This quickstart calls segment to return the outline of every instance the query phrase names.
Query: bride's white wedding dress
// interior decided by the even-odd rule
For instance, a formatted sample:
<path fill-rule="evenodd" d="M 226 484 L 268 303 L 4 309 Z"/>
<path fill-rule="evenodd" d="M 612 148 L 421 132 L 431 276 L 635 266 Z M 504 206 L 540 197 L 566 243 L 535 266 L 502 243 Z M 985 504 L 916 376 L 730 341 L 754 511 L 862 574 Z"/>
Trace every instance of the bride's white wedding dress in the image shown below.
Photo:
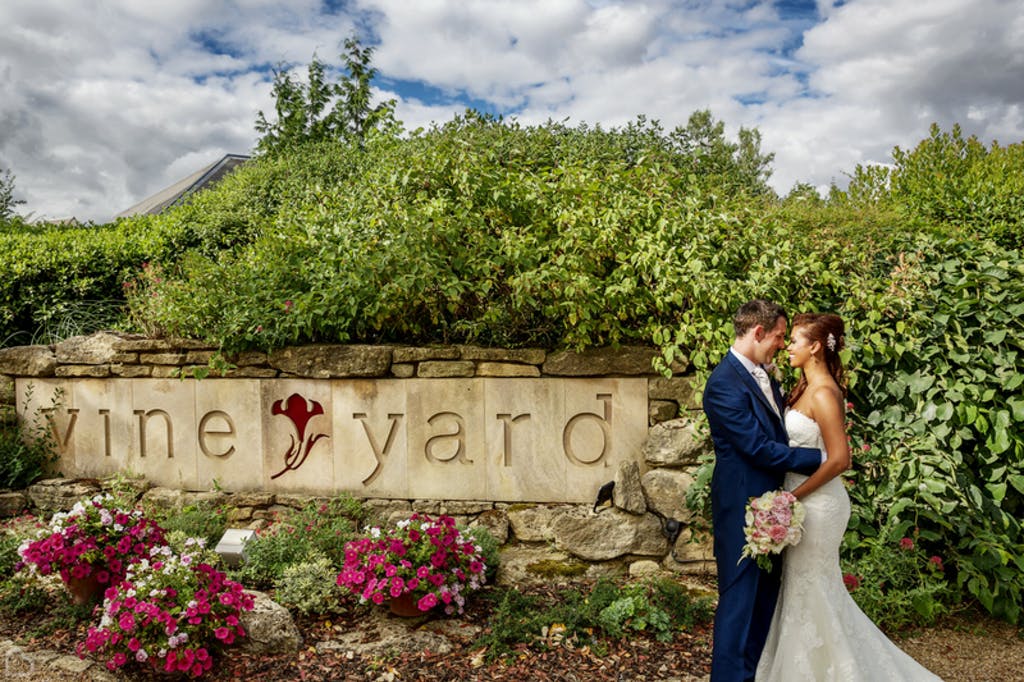
<path fill-rule="evenodd" d="M 803 499 L 806 511 L 803 537 L 800 543 L 784 551 L 782 585 L 765 647 L 755 675 L 758 682 L 823 682 L 928 681 L 941 680 L 894 645 L 858 607 L 844 587 L 839 561 L 839 549 L 850 515 L 850 501 L 841 478 L 836 477 Z M 790 408 L 784 418 L 791 446 L 818 447 L 826 457 L 820 429 L 813 419 Z M 792 490 L 807 477 L 788 472 L 785 482 L 786 489 Z"/>

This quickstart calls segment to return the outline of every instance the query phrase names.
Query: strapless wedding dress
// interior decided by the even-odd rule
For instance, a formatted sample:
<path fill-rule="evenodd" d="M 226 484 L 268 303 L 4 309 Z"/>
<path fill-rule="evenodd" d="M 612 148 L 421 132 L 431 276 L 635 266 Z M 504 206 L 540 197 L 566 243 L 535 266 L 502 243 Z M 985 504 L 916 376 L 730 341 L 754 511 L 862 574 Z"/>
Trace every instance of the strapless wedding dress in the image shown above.
<path fill-rule="evenodd" d="M 843 481 L 838 476 L 802 499 L 806 510 L 803 538 L 800 543 L 784 550 L 782 585 L 765 647 L 755 675 L 758 682 L 874 682 L 878 681 L 917 682 L 941 680 L 893 644 L 858 607 L 845 588 L 839 562 L 839 549 L 850 515 L 850 502 Z M 791 408 L 784 417 L 791 446 L 820 448 L 825 458 L 824 443 L 817 422 Z M 785 487 L 791 491 L 807 478 L 803 474 L 787 473 Z"/>

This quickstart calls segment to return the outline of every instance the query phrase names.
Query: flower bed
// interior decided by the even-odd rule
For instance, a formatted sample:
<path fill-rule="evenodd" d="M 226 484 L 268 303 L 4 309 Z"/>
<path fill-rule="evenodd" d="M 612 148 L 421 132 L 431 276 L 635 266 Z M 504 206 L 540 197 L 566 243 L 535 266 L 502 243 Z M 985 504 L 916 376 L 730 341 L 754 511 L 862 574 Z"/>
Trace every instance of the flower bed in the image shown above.
<path fill-rule="evenodd" d="M 24 541 L 18 551 L 24 565 L 42 575 L 58 572 L 66 584 L 71 578 L 80 579 L 94 574 L 100 584 L 115 585 L 123 580 L 131 563 L 148 556 L 152 548 L 166 545 L 165 533 L 158 525 L 146 518 L 140 510 L 125 510 L 112 505 L 113 497 L 107 493 L 75 504 L 71 510 L 54 514 L 48 527 L 40 531 L 36 538 Z"/>
<path fill-rule="evenodd" d="M 347 543 L 343 568 L 337 578 L 337 583 L 359 597 L 360 603 L 371 602 L 377 604 L 408 594 L 413 596 L 420 611 L 426 612 L 442 604 L 446 614 L 463 613 L 467 594 L 480 588 L 486 581 L 482 548 L 465 538 L 455 526 L 454 518 L 442 516 L 435 520 L 428 515 L 415 513 L 386 531 L 376 527 L 369 528 L 367 536 Z"/>
<path fill-rule="evenodd" d="M 253 609 L 253 598 L 244 592 L 241 584 L 225 579 L 225 574 L 204 563 L 194 563 L 191 553 L 176 554 L 167 546 L 152 549 L 149 559 L 143 559 L 130 567 L 124 581 L 106 591 L 100 627 L 90 627 L 85 643 L 79 649 L 106 656 L 106 668 L 114 670 L 133 660 L 166 672 L 182 672 L 198 677 L 211 669 L 215 651 L 246 635 L 239 619 L 241 612 Z"/>

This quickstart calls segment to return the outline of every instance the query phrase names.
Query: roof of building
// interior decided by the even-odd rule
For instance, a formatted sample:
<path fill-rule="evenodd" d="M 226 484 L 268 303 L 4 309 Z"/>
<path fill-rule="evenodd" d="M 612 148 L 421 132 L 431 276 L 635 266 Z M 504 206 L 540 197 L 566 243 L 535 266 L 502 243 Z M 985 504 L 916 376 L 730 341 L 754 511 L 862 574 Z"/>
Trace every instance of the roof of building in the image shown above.
<path fill-rule="evenodd" d="M 117 214 L 114 218 L 120 218 L 138 215 L 151 215 L 158 214 L 171 207 L 182 203 L 192 194 L 215 185 L 229 173 L 250 159 L 248 155 L 228 154 L 217 161 Z"/>

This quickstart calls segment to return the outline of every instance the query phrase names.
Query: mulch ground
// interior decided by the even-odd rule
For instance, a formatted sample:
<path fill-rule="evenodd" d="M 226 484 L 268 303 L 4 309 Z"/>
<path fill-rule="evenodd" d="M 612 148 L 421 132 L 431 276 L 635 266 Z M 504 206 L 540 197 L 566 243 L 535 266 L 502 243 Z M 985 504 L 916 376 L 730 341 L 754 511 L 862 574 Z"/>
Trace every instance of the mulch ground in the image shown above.
<path fill-rule="evenodd" d="M 250 682 L 289 680 L 331 680 L 389 682 L 413 680 L 430 681 L 465 680 L 521 682 L 525 680 L 571 682 L 594 681 L 705 680 L 710 669 L 711 631 L 710 624 L 677 634 L 673 641 L 665 644 L 643 634 L 633 634 L 622 639 L 602 639 L 599 648 L 575 643 L 521 645 L 512 653 L 487 664 L 482 648 L 474 644 L 480 628 L 467 626 L 470 635 L 459 637 L 459 623 L 438 623 L 447 619 L 431 616 L 407 619 L 387 615 L 409 631 L 443 624 L 453 649 L 443 655 L 428 651 L 379 653 L 368 657 L 329 643 L 340 633 L 359 629 L 366 614 L 359 609 L 329 618 L 301 619 L 297 622 L 306 643 L 298 653 L 271 656 L 245 654 L 233 648 L 217 662 L 208 680 Z M 56 612 L 20 618 L 0 617 L 0 639 L 12 639 L 27 649 L 41 648 L 74 654 L 77 644 L 85 639 L 88 621 L 69 627 L 67 616 Z M 490 607 L 486 599 L 471 599 L 459 622 L 480 625 L 487 623 Z M 119 677 L 131 680 L 168 679 L 149 671 L 125 667 Z M 541 587 L 530 592 L 544 592 Z"/>
<path fill-rule="evenodd" d="M 297 624 L 306 640 L 300 652 L 271 656 L 246 654 L 234 647 L 219 659 L 208 680 L 255 682 L 287 680 L 331 680 L 384 682 L 465 680 L 470 681 L 656 681 L 695 682 L 707 680 L 710 667 L 711 624 L 678 634 L 667 644 L 634 632 L 622 639 L 602 639 L 593 647 L 580 642 L 522 645 L 501 659 L 487 664 L 481 647 L 474 643 L 490 617 L 490 600 L 474 597 L 462 618 L 423 617 L 404 619 L 377 611 L 356 610 L 329 618 L 300 619 Z M 1024 682 L 1024 630 L 967 609 L 930 628 L 902 633 L 896 640 L 900 646 L 947 682 Z M 21 618 L 0 615 L 0 640 L 13 640 L 26 650 L 47 650 L 72 655 L 90 625 L 86 618 L 71 626 L 67 605 L 53 604 L 53 608 Z M 358 654 L 351 645 L 352 633 L 358 632 L 366 643 L 376 637 L 366 623 L 380 618 L 412 637 L 420 630 L 444 633 L 453 649 L 442 654 L 410 647 L 403 650 L 378 649 L 374 654 Z M 168 677 L 139 669 L 125 669 L 116 679 L 150 682 Z M 82 674 L 49 674 L 31 679 L 47 679 L 56 682 L 77 682 L 94 679 L 90 672 Z M 552 588 L 529 588 L 529 592 L 552 598 L 558 593 Z M 348 635 L 347 643 L 341 642 L 341 634 Z"/>

